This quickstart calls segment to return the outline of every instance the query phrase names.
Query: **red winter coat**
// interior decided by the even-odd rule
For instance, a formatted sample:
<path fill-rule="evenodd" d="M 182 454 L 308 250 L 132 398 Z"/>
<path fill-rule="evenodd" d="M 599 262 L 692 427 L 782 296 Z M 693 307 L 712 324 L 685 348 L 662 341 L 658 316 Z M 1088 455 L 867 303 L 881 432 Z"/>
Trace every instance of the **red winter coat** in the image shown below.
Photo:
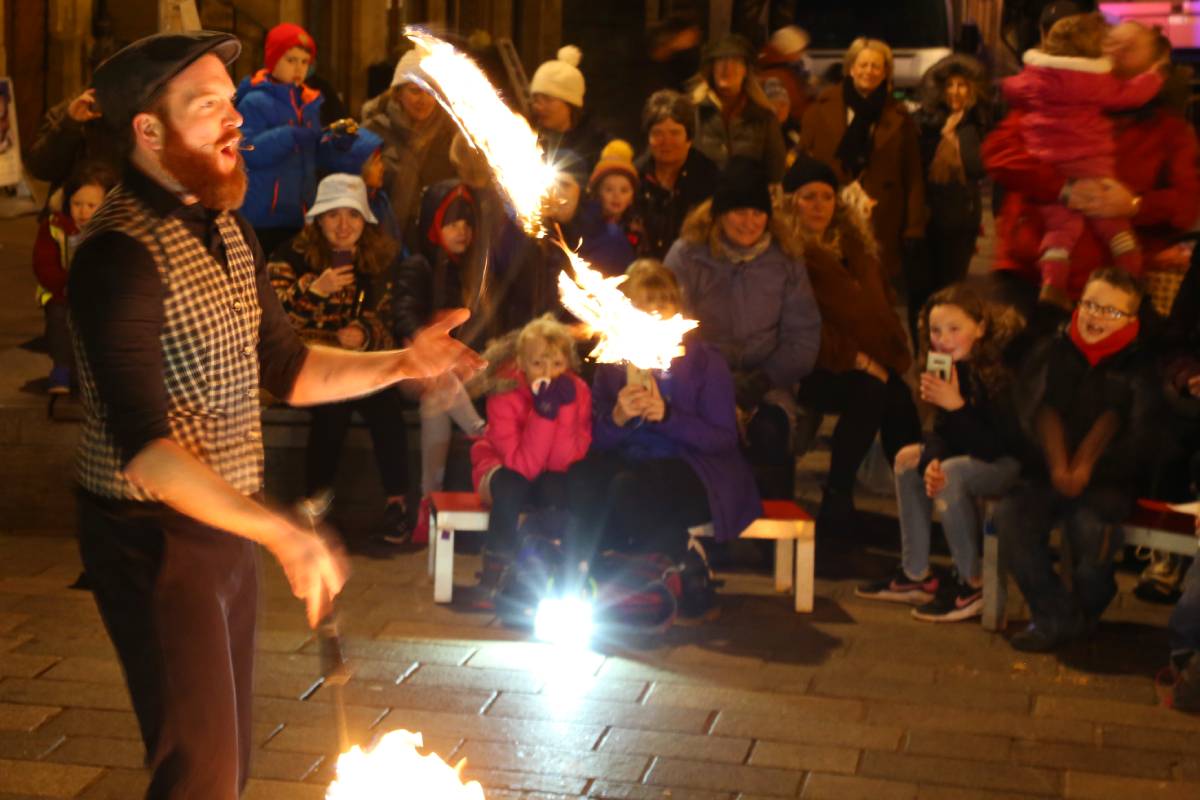
<path fill-rule="evenodd" d="M 69 261 L 67 238 L 77 233 L 78 229 L 70 216 L 61 212 L 56 212 L 40 223 L 33 248 L 33 270 L 38 282 L 37 298 L 41 306 L 51 302 L 65 304 Z"/>
<path fill-rule="evenodd" d="M 587 454 L 592 438 L 592 416 L 591 395 L 588 385 L 576 375 L 569 373 L 576 390 L 576 401 L 561 407 L 555 420 L 547 420 L 534 412 L 532 392 L 524 375 L 514 364 L 501 377 L 516 382 L 514 388 L 489 395 L 487 402 L 487 432 L 471 448 L 473 483 L 477 491 L 483 478 L 497 467 L 507 467 L 531 481 L 545 471 L 564 472 Z"/>
<path fill-rule="evenodd" d="M 1087 166 L 1066 171 L 1072 177 L 1109 177 L 1113 174 L 1114 125 L 1105 112 L 1140 107 L 1151 101 L 1162 86 L 1162 77 L 1156 72 L 1147 72 L 1127 80 L 1118 79 L 1111 72 L 1111 63 L 1106 59 L 1053 56 L 1038 50 L 1030 50 L 1024 55 L 1025 67 L 1020 74 L 1005 79 L 1002 83 L 1005 98 L 1013 110 L 1022 111 L 1021 130 L 1026 150 L 1038 159 L 1056 165 L 1081 164 Z"/>
<path fill-rule="evenodd" d="M 1200 212 L 1200 177 L 1197 173 L 1197 137 L 1184 119 L 1161 108 L 1152 108 L 1115 120 L 1116 178 L 1143 200 L 1138 213 L 1131 221 L 1147 265 L 1169 245 L 1170 238 L 1191 228 Z M 990 175 L 1007 190 L 1003 205 L 996 215 L 996 251 L 993 269 L 1015 271 L 1039 286 L 1042 279 L 1037 267 L 1043 228 L 1037 205 L 1057 202 L 1067 179 L 1055 167 L 1032 156 L 1024 146 L 1021 133 L 1021 112 L 1010 113 L 984 142 L 982 155 Z M 1098 240 L 1087 226 L 1071 254 L 1068 290 L 1077 299 L 1090 272 L 1111 262 L 1108 246 Z"/>

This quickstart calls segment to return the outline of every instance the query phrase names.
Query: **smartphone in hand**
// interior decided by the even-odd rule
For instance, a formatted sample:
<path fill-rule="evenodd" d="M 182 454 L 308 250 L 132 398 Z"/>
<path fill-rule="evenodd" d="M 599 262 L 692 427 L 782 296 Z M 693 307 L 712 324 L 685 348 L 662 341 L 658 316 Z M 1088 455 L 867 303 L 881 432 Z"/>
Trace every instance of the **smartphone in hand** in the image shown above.
<path fill-rule="evenodd" d="M 953 359 L 949 354 L 932 352 L 928 352 L 925 371 L 931 373 L 938 375 L 943 380 L 947 382 L 951 381 L 953 365 Z"/>

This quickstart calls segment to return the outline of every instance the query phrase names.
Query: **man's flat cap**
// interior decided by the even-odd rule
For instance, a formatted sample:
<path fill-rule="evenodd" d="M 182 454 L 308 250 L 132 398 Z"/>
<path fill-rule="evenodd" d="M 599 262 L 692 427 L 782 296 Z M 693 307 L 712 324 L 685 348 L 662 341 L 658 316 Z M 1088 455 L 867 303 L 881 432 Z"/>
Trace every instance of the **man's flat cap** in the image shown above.
<path fill-rule="evenodd" d="M 96 93 L 96 99 L 105 120 L 116 132 L 123 133 L 135 115 L 147 109 L 161 93 L 169 81 L 205 54 L 213 53 L 229 66 L 241 53 L 241 42 L 231 34 L 206 31 L 192 32 L 155 34 L 131 43 L 104 61 L 96 70 L 92 84 Z"/>

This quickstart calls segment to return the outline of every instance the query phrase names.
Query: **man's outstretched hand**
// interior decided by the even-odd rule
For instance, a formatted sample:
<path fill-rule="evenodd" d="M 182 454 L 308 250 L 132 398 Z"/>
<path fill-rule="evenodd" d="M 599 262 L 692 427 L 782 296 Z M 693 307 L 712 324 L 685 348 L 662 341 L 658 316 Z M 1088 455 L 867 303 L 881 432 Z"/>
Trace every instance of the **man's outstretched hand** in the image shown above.
<path fill-rule="evenodd" d="M 405 355 L 398 380 L 431 378 L 451 371 L 462 380 L 467 380 L 486 366 L 486 361 L 467 346 L 451 336 L 451 332 L 469 319 L 470 311 L 464 307 L 443 313 L 428 326 L 418 331 L 413 338 L 410 346 L 404 351 Z"/>

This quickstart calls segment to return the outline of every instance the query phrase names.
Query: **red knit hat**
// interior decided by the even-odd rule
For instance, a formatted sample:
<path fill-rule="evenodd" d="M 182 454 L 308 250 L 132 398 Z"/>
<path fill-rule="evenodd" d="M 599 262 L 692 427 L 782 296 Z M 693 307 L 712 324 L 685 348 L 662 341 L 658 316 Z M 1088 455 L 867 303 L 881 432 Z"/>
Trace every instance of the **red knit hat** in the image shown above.
<path fill-rule="evenodd" d="M 278 61 L 293 47 L 297 47 L 307 50 L 315 63 L 317 53 L 315 41 L 302 27 L 293 23 L 284 22 L 271 29 L 267 35 L 264 47 L 264 66 L 268 72 L 273 72 Z"/>

